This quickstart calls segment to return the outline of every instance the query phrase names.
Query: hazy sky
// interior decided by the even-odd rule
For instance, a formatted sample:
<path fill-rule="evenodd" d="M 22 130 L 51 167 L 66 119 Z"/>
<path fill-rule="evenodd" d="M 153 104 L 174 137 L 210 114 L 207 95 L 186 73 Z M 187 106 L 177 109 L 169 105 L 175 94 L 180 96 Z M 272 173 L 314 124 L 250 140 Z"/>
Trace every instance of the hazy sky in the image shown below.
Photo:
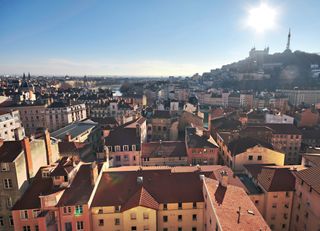
<path fill-rule="evenodd" d="M 270 45 L 270 52 L 281 52 L 285 49 L 288 27 L 292 30 L 291 50 L 303 50 L 309 52 L 320 52 L 320 21 L 319 16 L 320 0 L 266 0 L 262 2 L 275 12 L 271 25 L 261 32 L 248 24 L 249 15 L 252 9 L 260 5 L 262 1 L 244 0 L 90 0 L 23 0 L 19 1 L 11 0 L 0 0 L 0 73 L 4 74 L 28 72 L 32 74 L 79 75 L 151 75 L 155 76 L 174 75 L 191 75 L 197 72 L 201 73 L 228 63 L 247 57 L 249 51 L 254 45 L 259 49 L 263 49 L 266 45 Z"/>

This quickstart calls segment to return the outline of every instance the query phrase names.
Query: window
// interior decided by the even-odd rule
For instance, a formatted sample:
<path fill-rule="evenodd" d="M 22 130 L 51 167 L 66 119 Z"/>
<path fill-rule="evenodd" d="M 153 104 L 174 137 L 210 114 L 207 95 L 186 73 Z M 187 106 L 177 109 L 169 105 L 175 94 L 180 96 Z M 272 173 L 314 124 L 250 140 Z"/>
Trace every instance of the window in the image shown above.
<path fill-rule="evenodd" d="M 286 192 L 285 195 L 287 197 L 291 196 L 290 195 L 290 192 Z"/>
<path fill-rule="evenodd" d="M 37 218 L 40 212 L 40 210 L 38 209 L 34 210 L 33 211 L 33 217 L 36 218 Z"/>
<path fill-rule="evenodd" d="M 195 221 L 197 220 L 197 214 L 193 214 L 192 216 L 192 220 Z"/>
<path fill-rule="evenodd" d="M 64 214 L 70 214 L 72 210 L 70 206 L 66 207 L 64 207 L 63 210 Z"/>
<path fill-rule="evenodd" d="M 275 203 L 273 203 L 272 206 L 272 208 L 277 208 L 277 204 Z"/>
<path fill-rule="evenodd" d="M 39 231 L 39 226 L 37 225 L 35 225 L 35 231 Z"/>
<path fill-rule="evenodd" d="M 99 226 L 104 226 L 104 219 L 99 219 Z"/>
<path fill-rule="evenodd" d="M 132 213 L 130 214 L 131 220 L 136 220 L 136 214 L 135 213 Z"/>
<path fill-rule="evenodd" d="M 131 229 L 131 231 L 133 231 L 137 230 L 137 227 L 136 226 L 132 226 Z"/>
<path fill-rule="evenodd" d="M 182 203 L 180 201 L 178 204 L 178 209 L 182 209 Z"/>
<path fill-rule="evenodd" d="M 84 230 L 84 222 L 82 221 L 77 221 L 77 230 Z"/>
<path fill-rule="evenodd" d="M 193 202 L 193 209 L 196 209 L 197 207 L 197 203 L 195 202 Z"/>
<path fill-rule="evenodd" d="M 271 230 L 275 229 L 274 228 L 274 224 L 271 224 L 270 227 Z"/>
<path fill-rule="evenodd" d="M 262 156 L 260 154 L 257 158 L 257 160 L 262 160 Z"/>
<path fill-rule="evenodd" d="M 31 230 L 30 226 L 23 226 L 23 231 L 31 231 Z"/>
<path fill-rule="evenodd" d="M 120 225 L 120 219 L 119 218 L 115 218 L 115 225 Z"/>
<path fill-rule="evenodd" d="M 23 219 L 28 219 L 28 211 L 27 210 L 23 210 L 21 211 L 20 212 L 20 218 Z"/>
<path fill-rule="evenodd" d="M 145 225 L 143 229 L 145 231 L 149 231 L 149 226 L 147 225 Z"/>
<path fill-rule="evenodd" d="M 255 200 L 255 204 L 259 204 L 259 200 Z"/>
<path fill-rule="evenodd" d="M 1 168 L 0 166 L 1 170 L 2 171 L 9 171 L 9 164 L 7 163 L 1 163 Z"/>
<path fill-rule="evenodd" d="M 168 231 L 168 228 L 163 228 L 163 231 Z"/>
<path fill-rule="evenodd" d="M 13 187 L 12 184 L 12 180 L 8 178 L 7 178 L 5 179 L 4 180 L 4 188 L 7 189 L 11 189 Z"/>
<path fill-rule="evenodd" d="M 129 151 L 129 146 L 128 145 L 124 145 L 123 147 L 123 151 Z"/>
<path fill-rule="evenodd" d="M 132 151 L 136 151 L 136 145 L 132 145 Z"/>
<path fill-rule="evenodd" d="M 182 231 L 182 227 L 178 227 L 178 231 Z"/>
<path fill-rule="evenodd" d="M 251 155 L 249 155 L 248 158 L 248 160 L 253 160 L 253 156 Z"/>
<path fill-rule="evenodd" d="M 115 146 L 115 152 L 120 152 L 120 146 L 116 145 L 118 146 Z"/>
<path fill-rule="evenodd" d="M 192 227 L 192 231 L 197 231 L 197 228 L 196 227 Z"/>
<path fill-rule="evenodd" d="M 121 156 L 117 156 L 119 155 L 115 156 L 116 161 L 121 161 Z"/>
<path fill-rule="evenodd" d="M 143 212 L 143 218 L 145 219 L 149 219 L 149 214 L 145 212 L 144 214 Z"/>
<path fill-rule="evenodd" d="M 178 215 L 178 221 L 182 221 L 182 215 Z"/>
<path fill-rule="evenodd" d="M 0 227 L 3 226 L 4 226 L 4 221 L 2 216 L 0 216 Z"/>
<path fill-rule="evenodd" d="M 286 224 L 282 224 L 282 229 L 285 229 L 286 228 Z"/>
<path fill-rule="evenodd" d="M 115 212 L 120 212 L 121 207 L 119 206 L 115 206 L 114 208 Z"/>
<path fill-rule="evenodd" d="M 83 209 L 82 205 L 77 205 L 75 208 L 75 213 L 78 214 L 82 214 L 83 213 Z"/>
<path fill-rule="evenodd" d="M 167 204 L 163 204 L 163 210 L 167 210 Z"/>
<path fill-rule="evenodd" d="M 163 222 L 168 222 L 168 216 L 163 216 Z"/>

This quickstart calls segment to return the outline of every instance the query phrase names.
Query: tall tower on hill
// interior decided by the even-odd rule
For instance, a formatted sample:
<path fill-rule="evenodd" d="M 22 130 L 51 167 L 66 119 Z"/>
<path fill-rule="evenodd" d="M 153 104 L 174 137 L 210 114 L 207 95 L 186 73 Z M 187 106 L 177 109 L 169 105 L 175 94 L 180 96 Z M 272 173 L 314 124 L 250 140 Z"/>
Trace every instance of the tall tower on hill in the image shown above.
<path fill-rule="evenodd" d="M 287 40 L 286 51 L 290 51 L 290 46 L 291 34 L 291 30 L 289 27 L 289 31 Z"/>

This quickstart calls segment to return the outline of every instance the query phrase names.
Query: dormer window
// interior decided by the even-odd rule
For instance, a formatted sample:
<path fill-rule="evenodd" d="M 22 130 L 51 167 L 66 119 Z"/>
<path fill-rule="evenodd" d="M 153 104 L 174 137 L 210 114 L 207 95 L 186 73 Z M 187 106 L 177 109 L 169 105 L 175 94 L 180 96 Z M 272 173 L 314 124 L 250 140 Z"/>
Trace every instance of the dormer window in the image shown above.
<path fill-rule="evenodd" d="M 132 151 L 136 151 L 136 145 L 132 145 Z"/>
<path fill-rule="evenodd" d="M 129 146 L 128 145 L 124 145 L 123 147 L 123 151 L 129 151 Z"/>
<path fill-rule="evenodd" d="M 0 166 L 1 170 L 1 171 L 5 172 L 3 171 L 9 171 L 9 164 L 7 163 L 1 163 L 1 168 Z"/>
<path fill-rule="evenodd" d="M 118 145 L 116 146 L 115 147 L 115 152 L 120 152 L 121 150 L 120 146 Z"/>

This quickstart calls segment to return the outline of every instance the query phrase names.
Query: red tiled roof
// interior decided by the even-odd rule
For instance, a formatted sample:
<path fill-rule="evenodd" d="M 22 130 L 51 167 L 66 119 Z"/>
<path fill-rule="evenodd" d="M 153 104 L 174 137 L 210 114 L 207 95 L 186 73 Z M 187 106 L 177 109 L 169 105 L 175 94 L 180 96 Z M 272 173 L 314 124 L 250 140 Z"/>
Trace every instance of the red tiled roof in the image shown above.
<path fill-rule="evenodd" d="M 299 171 L 294 173 L 295 175 L 296 176 L 302 180 L 307 184 L 313 188 L 316 192 L 320 194 L 320 167 L 312 167 L 307 169 Z"/>
<path fill-rule="evenodd" d="M 244 165 L 244 169 L 245 167 L 249 173 L 250 173 L 253 178 L 257 178 L 257 177 L 261 172 L 262 168 L 265 166 L 275 166 L 275 164 L 248 164 Z"/>
<path fill-rule="evenodd" d="M 42 175 L 42 169 L 46 167 L 41 167 L 43 168 L 40 168 L 33 180 L 31 184 L 25 192 L 21 197 L 15 204 L 12 209 L 13 210 L 33 209 L 40 208 L 41 204 L 39 196 L 42 195 L 47 195 L 60 191 L 65 190 L 62 188 L 54 187 L 52 178 L 43 178 Z"/>
<path fill-rule="evenodd" d="M 200 179 L 200 175 L 219 180 L 221 176 L 221 171 L 227 171 L 229 178 L 229 184 L 245 189 L 245 187 L 242 183 L 239 178 L 234 175 L 231 169 L 225 166 L 216 165 L 214 166 L 202 166 L 166 167 L 143 167 L 133 166 L 114 168 L 109 168 L 106 172 L 102 173 L 102 177 L 98 185 L 96 193 L 93 199 L 92 206 L 96 207 L 101 206 L 126 206 L 131 198 L 135 198 L 136 194 L 143 187 L 157 203 L 200 202 L 198 201 L 203 201 L 202 186 L 202 182 Z M 142 183 L 137 182 L 138 176 L 143 178 Z"/>
<path fill-rule="evenodd" d="M 223 230 L 227 230 L 234 231 L 232 230 L 243 231 L 255 231 L 260 230 L 269 231 L 270 229 L 256 207 L 243 189 L 237 186 L 229 185 L 226 187 L 221 186 L 218 181 L 209 178 L 205 178 L 205 183 L 208 190 L 208 198 L 213 203 L 208 203 L 209 206 L 213 206 L 219 224 Z M 240 218 L 238 223 L 239 213 L 239 207 L 241 208 L 240 213 Z M 254 212 L 251 214 L 247 211 Z"/>
<path fill-rule="evenodd" d="M 74 168 L 72 160 L 69 160 L 68 157 L 63 157 L 59 162 L 58 164 L 50 174 L 50 176 L 65 176 L 69 174 Z"/>
<path fill-rule="evenodd" d="M 125 211 L 135 207 L 140 206 L 157 210 L 159 208 L 159 204 L 150 194 L 144 187 L 139 188 L 137 191 L 127 202 L 122 208 L 121 206 L 121 211 Z"/>
<path fill-rule="evenodd" d="M 142 187 L 159 203 L 197 202 L 203 201 L 202 187 L 202 183 L 199 176 L 199 173 L 190 172 L 178 173 L 172 173 L 170 169 L 166 170 L 134 171 L 104 172 L 98 185 L 96 193 L 93 199 L 92 206 L 96 207 L 103 206 L 125 206 L 131 198 L 136 194 L 138 190 Z M 143 177 L 143 182 L 141 183 L 137 182 L 137 177 Z"/>
<path fill-rule="evenodd" d="M 252 148 L 258 145 L 259 145 L 266 148 L 274 150 L 272 144 L 262 141 L 249 137 L 244 137 L 231 141 L 228 145 L 228 147 L 231 152 L 232 155 L 234 156 L 241 153 L 245 152 L 247 149 Z"/>
<path fill-rule="evenodd" d="M 260 174 L 259 173 L 257 179 L 259 183 L 265 190 L 269 192 L 284 191 L 294 191 L 295 187 L 295 178 L 290 169 L 288 168 L 275 168 L 271 166 L 269 167 L 263 167 Z"/>
<path fill-rule="evenodd" d="M 90 197 L 93 187 L 91 183 L 91 173 L 92 169 L 91 164 L 82 164 L 79 169 L 71 185 L 65 191 L 59 201 L 58 206 L 68 206 L 86 204 L 88 201 Z"/>
<path fill-rule="evenodd" d="M 179 141 L 163 141 L 161 142 L 154 142 L 146 143 L 142 144 L 142 157 L 161 157 L 165 156 L 176 157 L 180 157 L 187 156 L 187 154 L 185 142 Z"/>

